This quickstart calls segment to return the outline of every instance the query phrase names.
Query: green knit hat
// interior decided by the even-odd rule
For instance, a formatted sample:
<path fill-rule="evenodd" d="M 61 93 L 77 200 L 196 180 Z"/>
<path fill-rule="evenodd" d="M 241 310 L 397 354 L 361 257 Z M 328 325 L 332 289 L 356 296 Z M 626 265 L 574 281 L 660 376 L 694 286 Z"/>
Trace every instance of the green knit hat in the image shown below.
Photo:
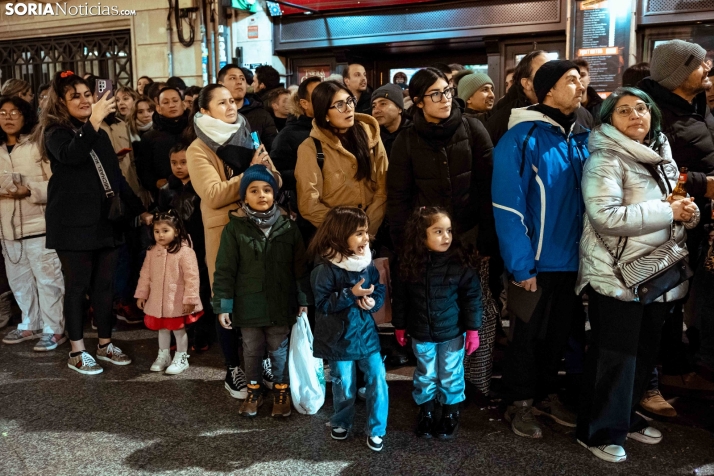
<path fill-rule="evenodd" d="M 474 74 L 470 74 L 463 77 L 458 84 L 458 97 L 466 102 L 470 97 L 484 85 L 489 84 L 494 85 L 494 83 L 488 75 L 483 73 L 475 73 Z"/>

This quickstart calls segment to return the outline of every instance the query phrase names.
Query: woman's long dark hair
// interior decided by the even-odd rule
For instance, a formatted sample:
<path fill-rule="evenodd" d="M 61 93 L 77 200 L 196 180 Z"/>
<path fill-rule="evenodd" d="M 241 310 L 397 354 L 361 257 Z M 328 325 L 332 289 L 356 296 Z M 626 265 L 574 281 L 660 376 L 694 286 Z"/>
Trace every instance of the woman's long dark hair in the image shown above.
<path fill-rule="evenodd" d="M 91 90 L 90 86 L 84 79 L 70 71 L 60 71 L 55 74 L 50 84 L 48 95 L 47 105 L 42 110 L 40 115 L 38 127 L 35 128 L 31 140 L 35 142 L 40 151 L 43 160 L 47 158 L 44 139 L 46 130 L 53 126 L 58 125 L 73 128 L 69 111 L 64 101 L 64 97 L 68 90 L 76 90 L 77 85 L 83 85 Z"/>
<path fill-rule="evenodd" d="M 355 254 L 348 248 L 348 238 L 353 234 L 361 227 L 369 227 L 369 219 L 366 214 L 362 209 L 355 207 L 338 206 L 330 210 L 314 236 L 307 250 L 307 254 L 313 259 L 323 258 L 329 260 L 339 257 L 349 257 Z"/>
<path fill-rule="evenodd" d="M 18 96 L 2 96 L 0 99 L 0 109 L 7 103 L 11 103 L 21 112 L 23 119 L 23 125 L 18 135 L 30 134 L 37 124 L 38 119 L 35 110 L 30 103 L 26 102 Z M 7 142 L 8 136 L 4 130 L 0 127 L 0 144 Z"/>
<path fill-rule="evenodd" d="M 153 227 L 159 224 L 164 223 L 174 229 L 175 233 L 174 239 L 167 248 L 168 253 L 176 253 L 180 250 L 183 243 L 190 243 L 189 237 L 185 227 L 177 211 L 171 209 L 166 212 L 158 212 L 154 214 L 152 226 L 152 243 L 149 249 L 152 249 L 157 245 L 153 236 Z"/>
<path fill-rule="evenodd" d="M 353 127 L 348 128 L 345 133 L 341 133 L 326 120 L 336 93 L 340 91 L 345 91 L 352 97 L 352 93 L 345 86 L 335 81 L 325 81 L 316 86 L 311 97 L 314 113 L 314 120 L 318 127 L 331 133 L 339 139 L 345 149 L 355 156 L 357 163 L 357 171 L 354 178 L 359 181 L 364 179 L 373 180 L 371 154 L 367 133 L 362 125 L 356 121 Z"/>
<path fill-rule="evenodd" d="M 403 244 L 399 254 L 399 268 L 400 278 L 406 282 L 421 282 L 424 277 L 431 250 L 426 246 L 427 236 L 427 229 L 433 225 L 442 215 L 452 220 L 452 226 L 454 221 L 443 207 L 433 206 L 431 207 L 420 207 L 414 210 L 405 227 Z M 451 246 L 447 252 L 452 253 L 457 253 L 464 266 L 475 267 L 473 252 L 464 250 L 459 241 L 452 236 Z"/>
<path fill-rule="evenodd" d="M 213 98 L 215 91 L 221 88 L 225 88 L 225 86 L 215 83 L 207 85 L 201 89 L 198 98 L 194 99 L 187 126 L 182 135 L 182 140 L 186 145 L 190 145 L 197 137 L 194 126 L 194 119 L 196 114 L 200 112 L 201 109 L 209 110 L 209 103 Z"/>

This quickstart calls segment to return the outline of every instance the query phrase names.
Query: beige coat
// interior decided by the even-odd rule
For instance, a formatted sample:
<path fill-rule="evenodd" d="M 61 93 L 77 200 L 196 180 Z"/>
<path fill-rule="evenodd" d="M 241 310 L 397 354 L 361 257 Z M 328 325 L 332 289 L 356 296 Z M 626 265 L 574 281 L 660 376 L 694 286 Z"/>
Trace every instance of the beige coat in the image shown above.
<path fill-rule="evenodd" d="M 363 208 L 370 219 L 369 233 L 375 234 L 382 222 L 386 211 L 386 174 L 388 163 L 386 152 L 381 142 L 379 125 L 375 119 L 366 114 L 355 114 L 355 124 L 365 128 L 368 137 L 372 164 L 372 182 L 365 179 L 358 181 L 353 178 L 358 168 L 355 156 L 344 148 L 338 138 L 330 132 L 319 128 L 313 120 L 313 128 L 309 137 L 298 147 L 297 162 L 295 168 L 299 210 L 302 216 L 318 228 L 331 208 L 338 206 L 349 206 Z M 321 141 L 325 160 L 321 171 L 318 165 L 313 137 Z"/>
<path fill-rule="evenodd" d="M 35 143 L 29 140 L 29 135 L 20 137 L 11 154 L 8 152 L 6 144 L 0 145 L 0 173 L 18 173 L 22 175 L 22 182 L 31 192 L 30 196 L 20 200 L 0 198 L 0 222 L 2 233 L 1 237 L 6 240 L 18 240 L 24 237 L 29 237 L 44 234 L 46 230 L 45 219 L 45 208 L 47 201 L 47 189 L 49 177 L 52 175 L 49 162 L 42 162 L 40 153 Z"/>
<path fill-rule="evenodd" d="M 145 206 L 149 206 L 151 202 L 151 195 L 140 185 L 135 165 L 135 158 L 132 151 L 122 157 L 118 157 L 120 168 L 128 184 L 137 196 L 141 199 Z M 100 128 L 106 132 L 109 137 L 115 152 L 117 152 L 125 148 L 132 148 L 132 143 L 128 126 L 125 122 L 117 119 L 117 122 L 110 126 L 105 122 L 100 123 Z"/>
<path fill-rule="evenodd" d="M 230 211 L 238 208 L 240 182 L 242 174 L 226 179 L 224 163 L 201 139 L 195 139 L 188 148 L 186 154 L 189 173 L 195 191 L 201 199 L 201 209 L 205 235 L 206 262 L 212 287 L 216 260 L 222 232 L 224 227 L 228 224 Z M 283 184 L 279 173 L 271 161 L 269 166 L 276 178 L 279 185 Z"/>

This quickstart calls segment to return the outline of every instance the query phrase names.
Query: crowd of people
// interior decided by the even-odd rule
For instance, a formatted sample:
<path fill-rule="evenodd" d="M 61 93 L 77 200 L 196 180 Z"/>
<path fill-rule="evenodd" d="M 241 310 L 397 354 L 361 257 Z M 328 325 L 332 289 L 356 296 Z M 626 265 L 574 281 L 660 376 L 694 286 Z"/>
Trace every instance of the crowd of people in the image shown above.
<path fill-rule="evenodd" d="M 4 269 L 0 281 L 0 327 L 8 324 L 13 295 L 22 313 L 21 322 L 3 337 L 5 345 L 35 340 L 34 351 L 51 351 L 70 340 L 68 368 L 89 376 L 104 371 L 98 361 L 125 366 L 133 360 L 111 340 L 116 318 L 158 332 L 158 356 L 149 371 L 179 374 L 189 368 L 189 352 L 202 352 L 217 340 L 226 360 L 225 388 L 231 396 L 242 400 L 239 414 L 254 418 L 272 388 L 274 418 L 291 415 L 288 339 L 298 314 L 308 315 L 314 335 L 314 356 L 329 364 L 334 407 L 330 437 L 343 441 L 352 430 L 357 396 L 367 401 L 366 445 L 379 452 L 386 436 L 389 400 L 383 352 L 373 315 L 390 301 L 395 341 L 415 356 L 416 435 L 426 438 L 454 439 L 471 366 L 489 379 L 498 310 L 512 317 L 499 394 L 512 432 L 524 438 L 542 438 L 538 415 L 575 429 L 578 443 L 606 462 L 625 461 L 625 439 L 656 445 L 663 434 L 638 414 L 638 409 L 669 418 L 677 414 L 659 390 L 709 396 L 714 392 L 714 207 L 714 94 L 711 57 L 697 44 L 674 39 L 657 45 L 650 60 L 623 71 L 622 86 L 603 99 L 591 86 L 587 61 L 550 60 L 543 50 L 529 52 L 505 78 L 506 95 L 497 100 L 491 77 L 456 65 L 435 64 L 371 90 L 364 66 L 350 63 L 337 78 L 309 77 L 287 90 L 275 68 L 261 65 L 254 71 L 229 63 L 219 71 L 216 84 L 189 87 L 178 76 L 159 82 L 145 76 L 110 93 L 97 94 L 98 77 L 61 70 L 34 94 L 28 82 L 13 78 L 3 83 L 0 100 L 0 233 Z M 83 338 L 86 320 L 97 330 L 97 349 L 87 349 Z M 392 282 L 385 282 L 373 259 L 388 256 Z M 565 402 L 559 371 L 564 363 L 574 398 Z M 682 340 L 685 319 L 689 347 Z"/>

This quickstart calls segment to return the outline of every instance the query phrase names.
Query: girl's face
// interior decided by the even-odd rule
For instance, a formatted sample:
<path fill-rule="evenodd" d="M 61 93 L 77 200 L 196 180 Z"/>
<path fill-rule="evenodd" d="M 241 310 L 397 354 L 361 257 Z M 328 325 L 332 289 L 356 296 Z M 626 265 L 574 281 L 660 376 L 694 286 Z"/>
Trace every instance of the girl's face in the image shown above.
<path fill-rule="evenodd" d="M 426 245 L 429 250 L 437 252 L 446 252 L 449 248 L 452 242 L 452 233 L 451 220 L 446 215 L 439 215 L 437 219 L 427 230 Z"/>
<path fill-rule="evenodd" d="M 144 88 L 149 84 L 149 80 L 145 78 L 142 78 L 138 80 L 137 87 L 137 92 L 140 94 L 144 94 Z"/>
<path fill-rule="evenodd" d="M 453 91 L 448 82 L 440 78 L 429 87 L 417 105 L 423 111 L 425 119 L 429 122 L 439 123 L 442 120 L 450 117 L 452 105 Z"/>
<path fill-rule="evenodd" d="M 126 116 L 131 110 L 134 104 L 134 100 L 131 95 L 124 93 L 118 93 L 117 96 L 117 107 L 119 112 L 122 116 Z"/>
<path fill-rule="evenodd" d="M 354 125 L 355 104 L 353 103 L 353 99 L 350 94 L 343 90 L 340 90 L 335 93 L 332 99 L 332 103 L 327 115 L 327 121 L 342 133 L 346 132 L 346 130 Z"/>
<path fill-rule="evenodd" d="M 233 125 L 237 119 L 237 107 L 235 101 L 230 92 L 227 88 L 217 88 L 213 93 L 212 97 L 208 105 L 208 110 L 201 108 L 201 113 L 206 114 L 214 118 Z"/>
<path fill-rule="evenodd" d="M 87 86 L 83 84 L 78 84 L 73 88 L 68 88 L 64 95 L 63 102 L 65 103 L 70 115 L 80 121 L 85 122 L 88 120 L 92 113 L 93 95 Z"/>
<path fill-rule="evenodd" d="M 355 255 L 360 256 L 365 256 L 368 251 L 369 241 L 368 226 L 360 226 L 348 239 L 348 247 Z"/>
<path fill-rule="evenodd" d="M 137 106 L 137 111 L 136 116 L 137 122 L 141 124 L 141 125 L 145 125 L 152 121 L 153 115 L 153 111 L 151 105 L 146 101 L 140 101 Z"/>
<path fill-rule="evenodd" d="M 0 109 L 0 128 L 9 136 L 17 136 L 24 125 L 24 118 L 21 112 L 12 102 L 8 101 Z"/>
<path fill-rule="evenodd" d="M 165 248 L 167 248 L 173 241 L 175 239 L 176 233 L 175 229 L 166 222 L 159 222 L 154 224 L 154 237 L 157 244 Z"/>
<path fill-rule="evenodd" d="M 170 162 L 173 175 L 180 180 L 184 182 L 190 180 L 190 178 L 187 166 L 186 151 L 182 151 L 174 153 L 170 155 Z"/>
<path fill-rule="evenodd" d="M 245 199 L 246 204 L 252 209 L 256 211 L 263 212 L 268 211 L 273 206 L 274 200 L 274 193 L 270 184 L 264 181 L 252 181 L 246 190 Z"/>

